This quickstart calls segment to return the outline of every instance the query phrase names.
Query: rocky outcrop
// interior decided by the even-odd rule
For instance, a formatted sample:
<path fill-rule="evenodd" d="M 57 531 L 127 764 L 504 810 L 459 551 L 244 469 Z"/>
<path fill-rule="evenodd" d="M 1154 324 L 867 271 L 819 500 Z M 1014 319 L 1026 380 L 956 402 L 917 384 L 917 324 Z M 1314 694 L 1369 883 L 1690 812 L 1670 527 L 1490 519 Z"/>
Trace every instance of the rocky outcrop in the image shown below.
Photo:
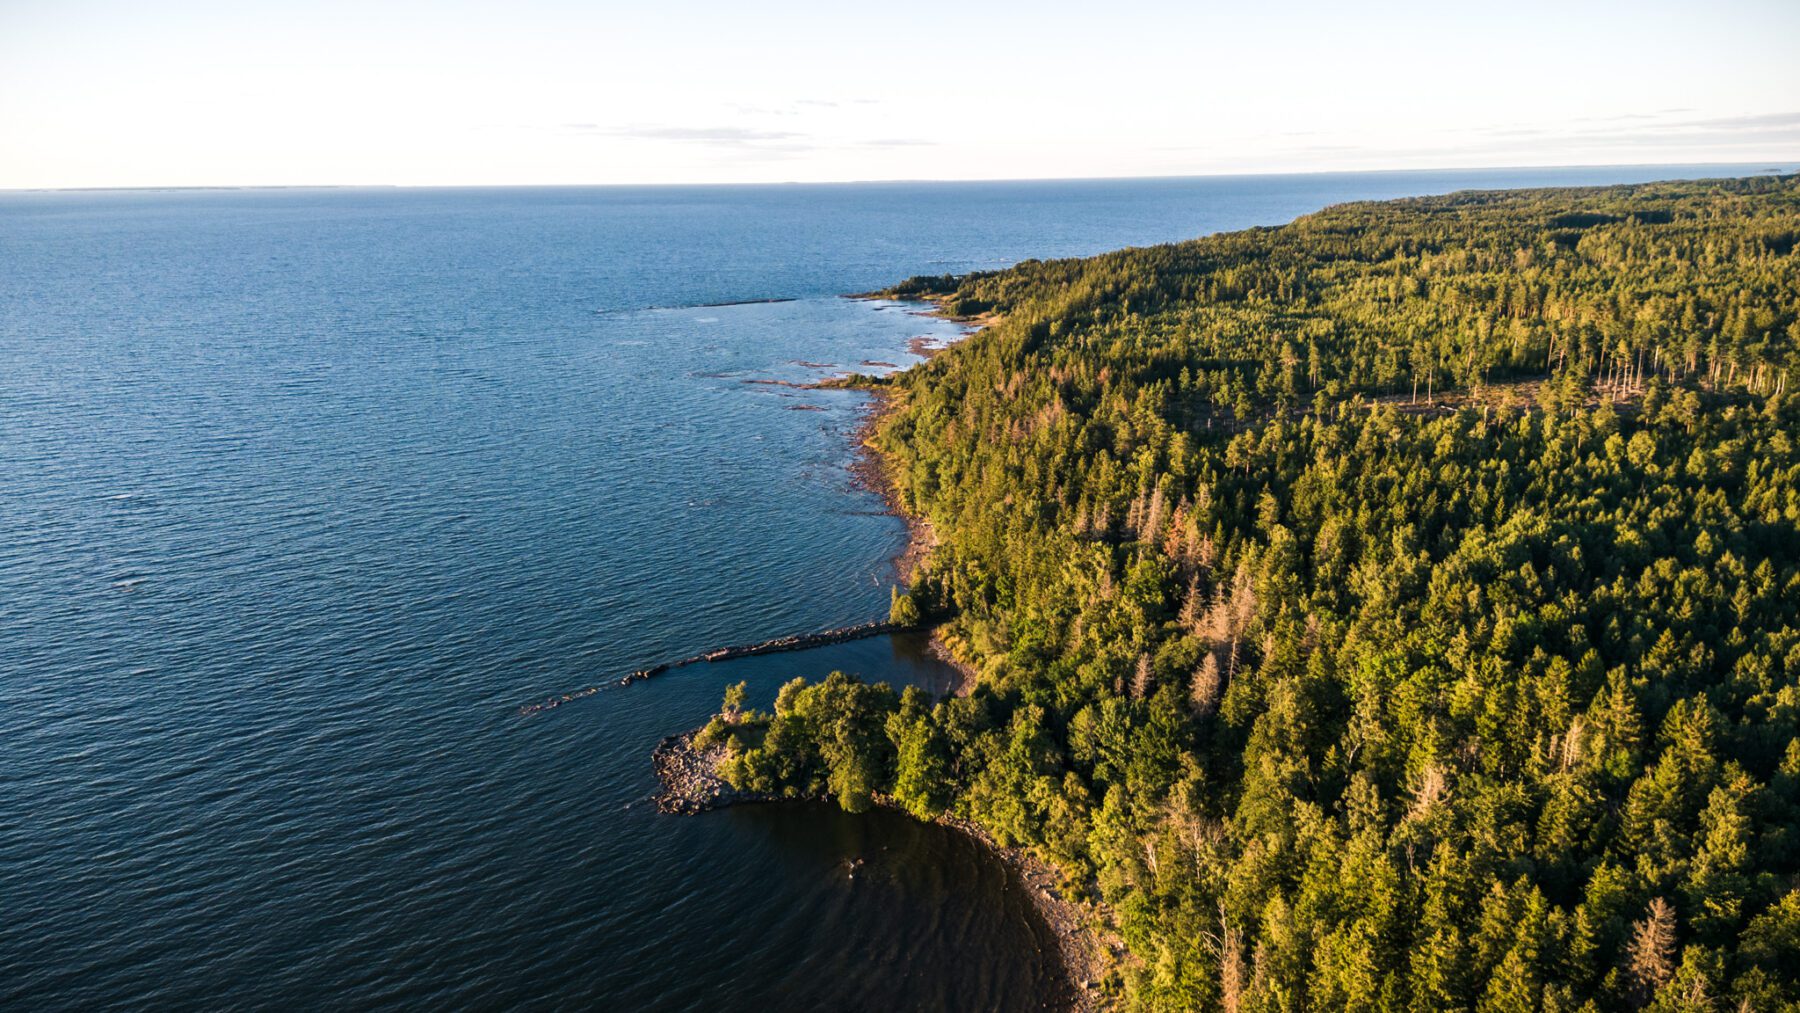
<path fill-rule="evenodd" d="M 717 766 L 724 747 L 703 751 L 693 748 L 694 731 L 663 739 L 652 752 L 652 761 L 662 788 L 654 797 L 658 811 L 665 813 L 688 814 L 703 812 L 736 801 L 736 791 L 718 775 Z"/>
<path fill-rule="evenodd" d="M 718 744 L 702 751 L 693 745 L 697 730 L 663 739 L 652 751 L 652 762 L 662 788 L 653 797 L 658 811 L 671 814 L 696 814 L 731 805 L 785 800 L 783 796 L 741 791 L 733 787 L 718 774 L 718 765 L 725 755 L 725 747 Z"/>

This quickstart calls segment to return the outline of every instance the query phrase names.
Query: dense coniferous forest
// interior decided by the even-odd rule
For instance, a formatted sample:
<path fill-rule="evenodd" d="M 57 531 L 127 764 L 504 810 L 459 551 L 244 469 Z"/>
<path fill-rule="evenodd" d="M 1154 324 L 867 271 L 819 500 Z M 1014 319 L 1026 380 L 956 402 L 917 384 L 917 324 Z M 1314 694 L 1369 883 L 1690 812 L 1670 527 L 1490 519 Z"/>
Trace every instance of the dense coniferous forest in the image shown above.
<path fill-rule="evenodd" d="M 1800 179 L 1762 178 L 1576 190 L 1497 192 L 1332 207 L 1285 226 L 964 277 L 912 279 L 894 291 L 996 321 L 961 345 L 885 382 L 895 404 L 874 435 L 906 509 L 929 519 L 940 541 L 895 608 L 921 610 L 980 675 L 970 695 L 938 701 L 841 677 L 784 688 L 773 714 L 741 710 L 741 692 L 707 734 L 732 743 L 727 777 L 758 790 L 829 791 L 854 810 L 885 794 L 924 819 L 949 811 L 1045 856 L 1108 914 L 1124 947 L 1120 1000 L 1151 1009 L 1777 1010 L 1800 1003 L 1800 407 Z"/>

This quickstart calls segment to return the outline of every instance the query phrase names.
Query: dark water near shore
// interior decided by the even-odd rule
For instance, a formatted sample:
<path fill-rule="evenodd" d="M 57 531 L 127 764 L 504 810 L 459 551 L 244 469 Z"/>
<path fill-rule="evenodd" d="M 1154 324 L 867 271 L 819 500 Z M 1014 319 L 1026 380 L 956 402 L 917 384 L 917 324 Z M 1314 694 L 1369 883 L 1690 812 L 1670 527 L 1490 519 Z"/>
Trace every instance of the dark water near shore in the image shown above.
<path fill-rule="evenodd" d="M 763 701 L 788 677 L 841 670 L 938 687 L 949 675 L 902 637 L 691 668 L 526 718 L 518 705 L 707 648 L 879 618 L 905 530 L 846 470 L 862 397 L 743 382 L 808 379 L 869 360 L 908 364 L 907 339 L 955 330 L 897 307 L 835 298 L 916 273 L 958 271 L 1282 221 L 1334 201 L 1496 186 L 1610 182 L 1759 170 L 1725 168 L 1548 170 L 1069 183 L 730 188 L 0 194 L 0 745 L 0 1007 L 193 1006 L 1031 1009 L 1057 994 L 1048 938 L 1006 869 L 959 836 L 883 813 L 853 818 L 816 806 L 756 807 L 685 819 L 654 814 L 648 751 L 660 737 L 702 721 L 726 683 L 746 678 Z"/>

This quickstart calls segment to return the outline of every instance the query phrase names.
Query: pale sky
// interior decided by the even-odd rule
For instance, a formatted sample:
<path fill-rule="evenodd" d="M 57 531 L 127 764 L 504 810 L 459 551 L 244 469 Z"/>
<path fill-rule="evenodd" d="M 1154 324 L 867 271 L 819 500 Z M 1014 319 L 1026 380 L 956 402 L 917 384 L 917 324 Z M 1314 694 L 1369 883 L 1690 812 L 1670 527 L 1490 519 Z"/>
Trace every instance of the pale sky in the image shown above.
<path fill-rule="evenodd" d="M 444 185 L 1036 178 L 1496 166 L 1800 160 L 1800 0 L 1417 2 L 958 2 L 853 3 L 516 0 L 512 2 L 0 0 L 0 187 L 352 184 Z"/>

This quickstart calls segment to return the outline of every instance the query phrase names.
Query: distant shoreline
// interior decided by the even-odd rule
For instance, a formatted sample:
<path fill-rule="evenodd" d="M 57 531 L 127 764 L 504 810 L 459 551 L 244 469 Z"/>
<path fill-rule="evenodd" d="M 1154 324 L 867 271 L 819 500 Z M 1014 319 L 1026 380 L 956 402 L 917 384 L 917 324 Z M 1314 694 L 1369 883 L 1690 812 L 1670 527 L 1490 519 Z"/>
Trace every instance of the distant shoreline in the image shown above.
<path fill-rule="evenodd" d="M 359 183 L 125 184 L 86 186 L 26 186 L 0 187 L 0 193 L 57 193 L 294 190 L 382 190 L 405 191 L 631 189 L 721 189 L 872 186 L 1065 184 L 1210 179 L 1286 178 L 1497 172 L 1625 170 L 1705 170 L 1733 177 L 1792 173 L 1797 163 L 1785 158 L 1742 161 L 1553 163 L 1526 165 L 1449 165 L 1372 169 L 1275 169 L 1143 175 L 962 178 L 873 178 L 828 180 L 700 181 L 660 181 L 469 183 Z"/>

